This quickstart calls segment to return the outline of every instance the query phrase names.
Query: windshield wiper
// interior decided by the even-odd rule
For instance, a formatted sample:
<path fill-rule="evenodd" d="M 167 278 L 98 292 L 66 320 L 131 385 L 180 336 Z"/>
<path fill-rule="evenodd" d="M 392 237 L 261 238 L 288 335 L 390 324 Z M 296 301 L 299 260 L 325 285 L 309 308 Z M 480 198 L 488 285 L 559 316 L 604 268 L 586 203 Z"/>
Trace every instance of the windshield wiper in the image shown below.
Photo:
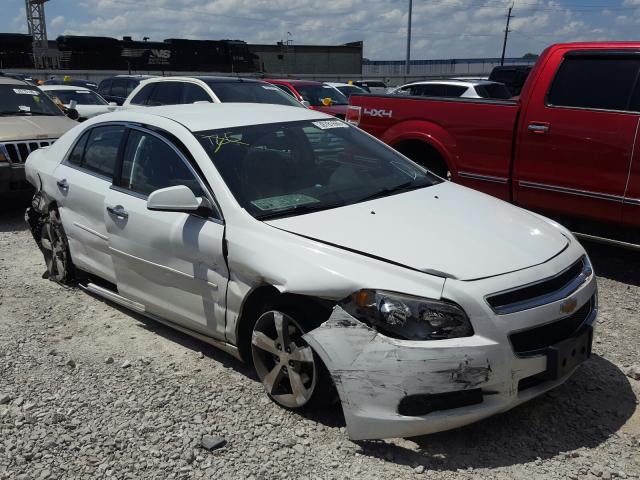
<path fill-rule="evenodd" d="M 17 111 L 2 111 L 1 110 L 0 115 L 5 116 L 31 116 L 35 115 L 42 116 L 58 116 L 55 113 L 37 112 L 19 110 Z"/>
<path fill-rule="evenodd" d="M 397 185 L 392 187 L 387 187 L 372 194 L 364 197 L 358 200 L 357 202 L 362 202 L 392 195 L 393 194 L 412 190 L 425 187 L 431 184 L 418 183 L 420 184 L 414 184 L 414 179 Z"/>
<path fill-rule="evenodd" d="M 290 209 L 268 212 L 254 216 L 257 220 L 266 220 L 279 218 L 326 210 L 343 206 L 345 203 L 334 203 L 330 204 L 323 204 L 319 205 L 311 204 L 299 205 Z"/>

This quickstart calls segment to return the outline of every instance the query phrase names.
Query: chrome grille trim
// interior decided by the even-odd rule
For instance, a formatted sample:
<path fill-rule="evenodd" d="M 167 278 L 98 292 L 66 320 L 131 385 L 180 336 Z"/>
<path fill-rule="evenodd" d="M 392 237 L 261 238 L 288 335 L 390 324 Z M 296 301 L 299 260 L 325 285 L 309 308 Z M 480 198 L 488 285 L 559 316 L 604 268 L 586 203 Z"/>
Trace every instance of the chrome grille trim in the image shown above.
<path fill-rule="evenodd" d="M 579 260 L 557 274 L 539 281 L 491 294 L 485 297 L 485 300 L 496 314 L 503 315 L 517 312 L 537 307 L 558 301 L 567 297 L 580 288 L 593 274 L 593 270 L 587 256 L 582 256 Z M 543 291 L 559 281 L 561 284 L 547 292 L 511 302 L 502 303 L 500 297 L 518 296 L 528 290 L 534 291 L 539 289 Z M 570 278 L 565 279 L 561 278 L 574 269 L 578 272 Z M 578 264 L 581 264 L 578 271 Z"/>
<path fill-rule="evenodd" d="M 24 140 L 12 142 L 0 142 L 0 153 L 1 151 L 11 164 L 24 164 L 29 154 L 39 148 L 49 146 L 54 143 L 57 139 L 40 139 L 36 140 Z"/>

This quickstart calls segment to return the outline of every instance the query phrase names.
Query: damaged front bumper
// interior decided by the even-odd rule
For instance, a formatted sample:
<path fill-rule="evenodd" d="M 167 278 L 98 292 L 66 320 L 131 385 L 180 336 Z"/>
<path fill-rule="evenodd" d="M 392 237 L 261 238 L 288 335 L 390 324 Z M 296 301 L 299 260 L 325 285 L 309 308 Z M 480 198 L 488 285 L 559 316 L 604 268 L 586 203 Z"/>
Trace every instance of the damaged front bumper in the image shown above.
<path fill-rule="evenodd" d="M 332 376 L 340 397 L 350 438 L 356 440 L 415 436 L 456 428 L 510 409 L 561 384 L 590 354 L 592 324 L 596 316 L 596 305 L 577 333 L 544 351 L 517 356 L 506 338 L 500 342 L 478 334 L 471 337 L 432 341 L 408 341 L 386 337 L 353 317 L 337 305 L 328 321 L 303 336 L 322 359 Z M 595 294 L 595 282 L 579 295 L 586 299 Z M 579 352 L 571 357 L 571 350 Z"/>

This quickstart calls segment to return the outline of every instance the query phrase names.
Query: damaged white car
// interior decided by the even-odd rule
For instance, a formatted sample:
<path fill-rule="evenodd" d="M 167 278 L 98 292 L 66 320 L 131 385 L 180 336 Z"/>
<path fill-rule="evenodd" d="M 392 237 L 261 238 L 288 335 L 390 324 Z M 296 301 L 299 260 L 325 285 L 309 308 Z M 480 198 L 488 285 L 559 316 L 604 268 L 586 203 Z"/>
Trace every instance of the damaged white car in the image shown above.
<path fill-rule="evenodd" d="M 351 439 L 412 436 L 454 428 L 505 411 L 564 382 L 590 354 L 597 299 L 595 277 L 584 249 L 567 230 L 552 221 L 435 176 L 355 127 L 313 110 L 273 105 L 235 104 L 198 104 L 109 113 L 81 123 L 50 147 L 33 152 L 26 163 L 26 175 L 37 191 L 26 218 L 45 258 L 50 279 L 62 282 L 75 280 L 86 290 L 174 327 L 253 363 L 268 395 L 284 408 L 299 409 L 340 399 Z"/>

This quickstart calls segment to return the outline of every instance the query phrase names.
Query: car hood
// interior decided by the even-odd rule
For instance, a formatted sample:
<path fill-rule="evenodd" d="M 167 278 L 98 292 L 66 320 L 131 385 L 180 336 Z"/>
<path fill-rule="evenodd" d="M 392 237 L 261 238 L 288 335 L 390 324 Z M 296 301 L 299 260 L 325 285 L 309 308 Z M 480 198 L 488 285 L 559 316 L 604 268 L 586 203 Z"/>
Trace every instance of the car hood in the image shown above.
<path fill-rule="evenodd" d="M 0 117 L 0 141 L 14 141 L 47 138 L 58 139 L 62 134 L 79 124 L 65 116 L 60 116 L 16 116 Z"/>
<path fill-rule="evenodd" d="M 519 270 L 546 262 L 565 249 L 569 241 L 560 230 L 544 220 L 524 210 L 484 194 L 447 182 L 434 186 L 334 209 L 267 221 L 269 225 L 286 231 L 413 269 L 440 276 L 466 280 L 485 278 Z"/>

